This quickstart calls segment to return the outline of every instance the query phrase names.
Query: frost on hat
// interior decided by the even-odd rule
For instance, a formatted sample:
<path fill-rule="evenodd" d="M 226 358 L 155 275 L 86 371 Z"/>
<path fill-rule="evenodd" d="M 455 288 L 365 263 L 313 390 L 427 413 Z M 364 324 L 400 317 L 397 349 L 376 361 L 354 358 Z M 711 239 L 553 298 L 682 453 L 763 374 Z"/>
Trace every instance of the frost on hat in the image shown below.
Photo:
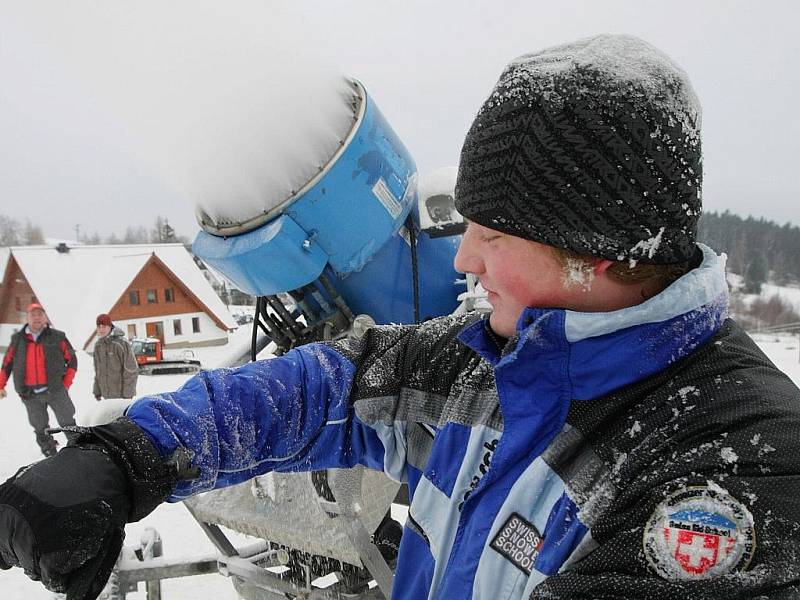
<path fill-rule="evenodd" d="M 456 207 L 463 215 L 480 224 L 507 233 L 584 254 L 620 261 L 633 260 L 645 263 L 673 263 L 689 260 L 694 252 L 697 223 L 701 210 L 702 169 L 700 135 L 700 105 L 686 73 L 661 51 L 633 36 L 601 35 L 518 57 L 506 67 L 493 91 L 480 110 L 469 131 L 462 150 L 456 192 Z"/>

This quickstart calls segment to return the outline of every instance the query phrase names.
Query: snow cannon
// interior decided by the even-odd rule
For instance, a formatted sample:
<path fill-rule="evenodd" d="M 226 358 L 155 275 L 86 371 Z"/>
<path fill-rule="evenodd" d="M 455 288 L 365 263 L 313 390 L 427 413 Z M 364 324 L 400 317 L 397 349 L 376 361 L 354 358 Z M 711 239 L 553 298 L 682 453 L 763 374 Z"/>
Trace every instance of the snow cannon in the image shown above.
<path fill-rule="evenodd" d="M 346 90 L 331 90 L 342 109 L 334 120 L 318 132 L 320 143 L 308 138 L 308 156 L 295 152 L 294 163 L 287 166 L 285 187 L 267 190 L 261 202 L 244 207 L 227 199 L 206 203 L 196 211 L 201 230 L 193 244 L 195 254 L 227 277 L 235 287 L 260 298 L 257 314 L 267 335 L 277 344 L 279 352 L 309 341 L 335 338 L 361 323 L 411 323 L 452 312 L 456 308 L 459 285 L 452 263 L 459 241 L 451 236 L 458 230 L 441 228 L 447 207 L 420 214 L 416 163 L 362 85 L 354 80 L 346 80 Z M 331 149 L 322 158 L 310 155 L 327 146 Z M 329 144 L 330 135 L 338 136 L 338 144 Z M 422 225 L 433 225 L 431 234 Z"/>

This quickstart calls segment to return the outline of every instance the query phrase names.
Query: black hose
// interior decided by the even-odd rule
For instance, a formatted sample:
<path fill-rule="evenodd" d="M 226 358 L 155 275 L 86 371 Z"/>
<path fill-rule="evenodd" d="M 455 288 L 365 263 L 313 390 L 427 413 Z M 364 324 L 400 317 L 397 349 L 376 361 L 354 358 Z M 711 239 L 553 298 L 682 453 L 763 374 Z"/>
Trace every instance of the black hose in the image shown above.
<path fill-rule="evenodd" d="M 415 225 L 410 213 L 406 220 L 406 227 L 409 233 L 409 239 L 411 250 L 412 274 L 413 298 L 413 315 L 414 323 L 420 323 L 420 305 L 419 282 L 416 235 Z"/>
<path fill-rule="evenodd" d="M 257 338 L 258 330 L 260 323 L 260 309 L 259 309 L 262 297 L 257 297 L 256 300 L 255 314 L 254 316 L 252 333 L 251 342 L 251 361 L 254 362 L 256 361 L 257 349 L 256 350 L 257 342 Z"/>

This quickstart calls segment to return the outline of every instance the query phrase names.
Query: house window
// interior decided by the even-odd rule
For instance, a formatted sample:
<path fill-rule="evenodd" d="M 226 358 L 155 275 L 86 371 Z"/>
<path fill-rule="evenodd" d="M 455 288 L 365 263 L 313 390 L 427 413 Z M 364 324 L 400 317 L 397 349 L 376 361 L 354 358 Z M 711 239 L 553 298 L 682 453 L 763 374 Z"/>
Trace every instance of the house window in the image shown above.
<path fill-rule="evenodd" d="M 147 302 L 150 303 L 157 303 L 157 290 L 155 289 L 148 289 L 147 292 Z"/>
<path fill-rule="evenodd" d="M 176 336 L 182 335 L 182 324 L 180 319 L 176 319 L 174 320 L 173 321 L 173 331 Z"/>
<path fill-rule="evenodd" d="M 170 303 L 174 302 L 174 295 L 173 288 L 165 288 L 164 292 L 165 296 L 165 302 Z"/>
<path fill-rule="evenodd" d="M 133 339 L 137 337 L 136 324 L 128 324 L 127 327 L 128 338 Z"/>
<path fill-rule="evenodd" d="M 139 292 L 136 290 L 133 290 L 129 291 L 129 301 L 130 305 L 139 305 L 140 303 Z"/>
<path fill-rule="evenodd" d="M 21 312 L 22 310 L 20 297 L 15 297 L 15 307 L 16 311 Z"/>
<path fill-rule="evenodd" d="M 193 333 L 199 333 L 200 331 L 200 321 L 199 317 L 192 317 L 192 327 Z"/>

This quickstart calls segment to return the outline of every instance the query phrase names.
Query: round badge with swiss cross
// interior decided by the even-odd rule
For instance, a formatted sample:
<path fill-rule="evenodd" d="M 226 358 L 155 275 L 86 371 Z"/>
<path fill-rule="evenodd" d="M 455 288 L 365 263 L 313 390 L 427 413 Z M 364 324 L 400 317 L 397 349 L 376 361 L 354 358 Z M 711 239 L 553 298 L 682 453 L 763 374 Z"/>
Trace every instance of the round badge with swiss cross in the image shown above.
<path fill-rule="evenodd" d="M 653 570 L 665 579 L 708 579 L 725 574 L 746 570 L 755 552 L 756 540 L 753 516 L 743 505 L 716 485 L 684 488 L 668 497 L 656 507 L 645 528 L 643 539 L 643 548 L 648 561 Z"/>

